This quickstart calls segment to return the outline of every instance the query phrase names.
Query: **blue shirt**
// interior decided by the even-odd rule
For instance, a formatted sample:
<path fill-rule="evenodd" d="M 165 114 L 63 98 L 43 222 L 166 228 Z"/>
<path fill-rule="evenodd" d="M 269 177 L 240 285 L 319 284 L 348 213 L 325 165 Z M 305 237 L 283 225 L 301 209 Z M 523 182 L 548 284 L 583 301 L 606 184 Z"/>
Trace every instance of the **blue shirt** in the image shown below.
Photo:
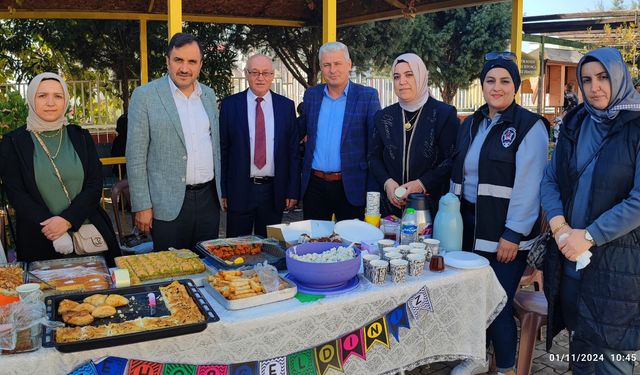
<path fill-rule="evenodd" d="M 516 153 L 516 174 L 508 208 L 503 238 L 514 243 L 519 243 L 522 237 L 530 233 L 539 215 L 539 182 L 542 178 L 547 161 L 548 134 L 542 120 L 538 120 L 524 137 Z M 471 144 L 466 155 L 464 165 L 463 195 L 466 200 L 475 204 L 477 200 L 478 176 L 478 166 L 481 149 L 491 128 L 500 122 L 501 115 L 497 114 L 493 119 L 487 117 L 480 123 L 478 131 Z"/>
<path fill-rule="evenodd" d="M 317 127 L 316 143 L 313 156 L 312 165 L 313 169 L 325 172 L 341 172 L 341 167 L 340 150 L 342 134 L 342 130 L 350 82 L 348 82 L 342 95 L 335 99 L 329 96 L 327 87 L 324 88 L 324 94 L 320 110 Z"/>

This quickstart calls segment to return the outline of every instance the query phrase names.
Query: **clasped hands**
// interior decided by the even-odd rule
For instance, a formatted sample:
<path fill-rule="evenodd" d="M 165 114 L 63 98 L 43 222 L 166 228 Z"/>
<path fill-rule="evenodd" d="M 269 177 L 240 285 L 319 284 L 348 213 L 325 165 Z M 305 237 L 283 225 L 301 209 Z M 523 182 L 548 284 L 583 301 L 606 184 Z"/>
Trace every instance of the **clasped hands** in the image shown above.
<path fill-rule="evenodd" d="M 572 229 L 562 216 L 556 216 L 550 220 L 550 224 L 554 238 L 562 254 L 569 260 L 575 262 L 577 258 L 592 247 L 591 241 L 586 240 L 585 235 L 585 229 Z M 563 236 L 565 234 L 568 236 Z"/>
<path fill-rule="evenodd" d="M 69 230 L 72 226 L 70 222 L 60 216 L 54 216 L 40 223 L 42 227 L 41 231 L 46 238 L 51 241 L 57 240 L 59 238 Z"/>

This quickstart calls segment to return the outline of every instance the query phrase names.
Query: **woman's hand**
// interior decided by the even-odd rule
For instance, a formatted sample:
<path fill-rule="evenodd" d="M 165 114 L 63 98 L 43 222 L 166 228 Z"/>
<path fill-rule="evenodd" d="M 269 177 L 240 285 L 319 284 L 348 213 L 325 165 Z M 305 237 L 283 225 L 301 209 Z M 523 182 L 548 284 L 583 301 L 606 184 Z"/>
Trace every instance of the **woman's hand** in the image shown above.
<path fill-rule="evenodd" d="M 71 228 L 71 223 L 65 219 L 59 216 L 54 216 L 40 223 L 43 227 L 41 231 L 48 240 L 53 241 L 59 238 Z"/>
<path fill-rule="evenodd" d="M 413 180 L 401 185 L 401 186 L 407 189 L 406 193 L 403 195 L 402 199 L 405 200 L 408 198 L 409 194 L 416 193 L 426 193 L 420 181 L 418 180 Z"/>
<path fill-rule="evenodd" d="M 399 184 L 394 180 L 390 178 L 386 181 L 385 186 L 385 192 L 390 203 L 396 207 L 400 209 L 402 209 L 401 205 L 404 205 L 404 202 L 398 199 L 395 195 L 395 191 L 399 186 Z"/>
<path fill-rule="evenodd" d="M 509 241 L 501 237 L 498 244 L 497 253 L 497 262 L 508 263 L 516 259 L 519 249 L 519 245 L 515 243 Z"/>
<path fill-rule="evenodd" d="M 550 228 L 553 234 L 554 239 L 560 249 L 561 243 L 565 241 L 560 241 L 560 237 L 564 234 L 572 231 L 572 229 L 565 219 L 563 215 L 559 215 L 552 218 L 549 222 Z"/>
<path fill-rule="evenodd" d="M 564 239 L 559 246 L 560 250 L 567 259 L 575 262 L 577 258 L 592 247 L 592 243 L 585 239 L 585 230 L 581 229 L 574 229 L 568 232 L 569 234 L 568 238 Z"/>

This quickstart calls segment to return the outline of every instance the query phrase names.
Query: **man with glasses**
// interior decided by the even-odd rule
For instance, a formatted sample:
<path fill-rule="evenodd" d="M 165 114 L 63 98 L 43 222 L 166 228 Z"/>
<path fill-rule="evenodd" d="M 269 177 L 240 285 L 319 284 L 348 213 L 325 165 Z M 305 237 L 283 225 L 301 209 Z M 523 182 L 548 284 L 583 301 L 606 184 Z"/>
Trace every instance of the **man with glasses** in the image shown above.
<path fill-rule="evenodd" d="M 300 173 L 300 160 L 294 101 L 270 91 L 274 75 L 274 70 L 271 57 L 260 54 L 249 57 L 244 73 L 249 84 L 249 89 L 226 98 L 222 101 L 220 119 L 222 171 L 222 201 L 223 209 L 227 210 L 227 237 L 234 237 L 253 233 L 266 237 L 266 225 L 281 223 L 284 209 L 292 209 L 299 199 Z"/>
<path fill-rule="evenodd" d="M 337 221 L 364 217 L 365 193 L 369 190 L 379 190 L 368 170 L 367 154 L 374 126 L 374 115 L 380 108 L 378 94 L 375 89 L 363 86 L 350 81 L 349 76 L 352 65 L 347 46 L 339 42 L 328 42 L 319 49 L 319 60 L 323 78 L 327 82 L 308 89 L 304 95 L 304 105 L 300 123 L 301 129 L 307 136 L 302 173 L 303 214 L 305 219 L 331 220 L 334 213 Z"/>

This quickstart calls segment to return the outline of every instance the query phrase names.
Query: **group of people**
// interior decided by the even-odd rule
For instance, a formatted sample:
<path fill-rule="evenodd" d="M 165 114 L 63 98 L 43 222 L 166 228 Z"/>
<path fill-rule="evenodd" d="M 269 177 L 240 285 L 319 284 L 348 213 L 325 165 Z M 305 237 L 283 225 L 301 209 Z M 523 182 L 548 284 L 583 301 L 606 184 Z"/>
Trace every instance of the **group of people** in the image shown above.
<path fill-rule="evenodd" d="M 260 54 L 249 57 L 244 72 L 250 88 L 222 100 L 219 113 L 214 90 L 198 82 L 203 56 L 202 44 L 191 35 L 179 33 L 172 37 L 166 51 L 168 75 L 135 89 L 129 106 L 126 157 L 132 209 L 138 229 L 152 234 L 155 249 L 191 248 L 199 241 L 218 237 L 221 210 L 227 213 L 227 237 L 251 234 L 266 235 L 266 225 L 280 223 L 283 211 L 302 201 L 305 219 L 337 220 L 363 218 L 366 191 L 383 191 L 383 214 L 401 214 L 405 199 L 412 193 L 429 194 L 434 202 L 449 191 L 459 196 L 464 226 L 463 248 L 487 258 L 507 296 L 506 306 L 489 326 L 486 341 L 493 344 L 498 372 L 514 375 L 517 332 L 511 304 L 526 265 L 527 252 L 540 232 L 542 206 L 554 238 L 545 258 L 545 292 L 549 300 L 548 342 L 566 326 L 571 332 L 570 351 L 575 374 L 631 374 L 634 366 L 630 351 L 640 349 L 640 261 L 640 160 L 640 99 L 619 51 L 607 47 L 587 53 L 577 66 L 578 85 L 586 102 L 568 110 L 551 163 L 547 158 L 548 136 L 546 120 L 515 103 L 521 80 L 514 53 L 488 52 L 480 77 L 485 104 L 460 124 L 455 108 L 430 96 L 426 64 L 414 53 L 403 53 L 394 60 L 391 73 L 398 102 L 381 110 L 376 90 L 350 81 L 351 62 L 347 46 L 338 42 L 325 43 L 319 50 L 319 62 L 324 82 L 307 90 L 299 119 L 293 101 L 270 90 L 275 71 L 270 57 Z M 99 205 L 101 184 L 100 165 L 90 134 L 79 127 L 67 124 L 64 115 L 70 98 L 63 78 L 46 72 L 33 79 L 28 90 L 29 115 L 27 125 L 7 135 L 0 145 L 0 176 L 17 215 L 19 259 L 28 261 L 61 257 L 73 251 L 68 234 L 87 221 L 95 225 L 108 243 L 109 262 L 120 252 L 109 219 Z M 463 360 L 451 373 L 470 374 L 487 371 L 487 361 Z M 591 251 L 591 265 L 576 271 L 576 259 Z M 585 354 L 600 355 L 599 360 L 586 360 Z M 405 187 L 403 196 L 395 195 L 398 187 Z M 300 140 L 307 141 L 301 155 Z"/>

